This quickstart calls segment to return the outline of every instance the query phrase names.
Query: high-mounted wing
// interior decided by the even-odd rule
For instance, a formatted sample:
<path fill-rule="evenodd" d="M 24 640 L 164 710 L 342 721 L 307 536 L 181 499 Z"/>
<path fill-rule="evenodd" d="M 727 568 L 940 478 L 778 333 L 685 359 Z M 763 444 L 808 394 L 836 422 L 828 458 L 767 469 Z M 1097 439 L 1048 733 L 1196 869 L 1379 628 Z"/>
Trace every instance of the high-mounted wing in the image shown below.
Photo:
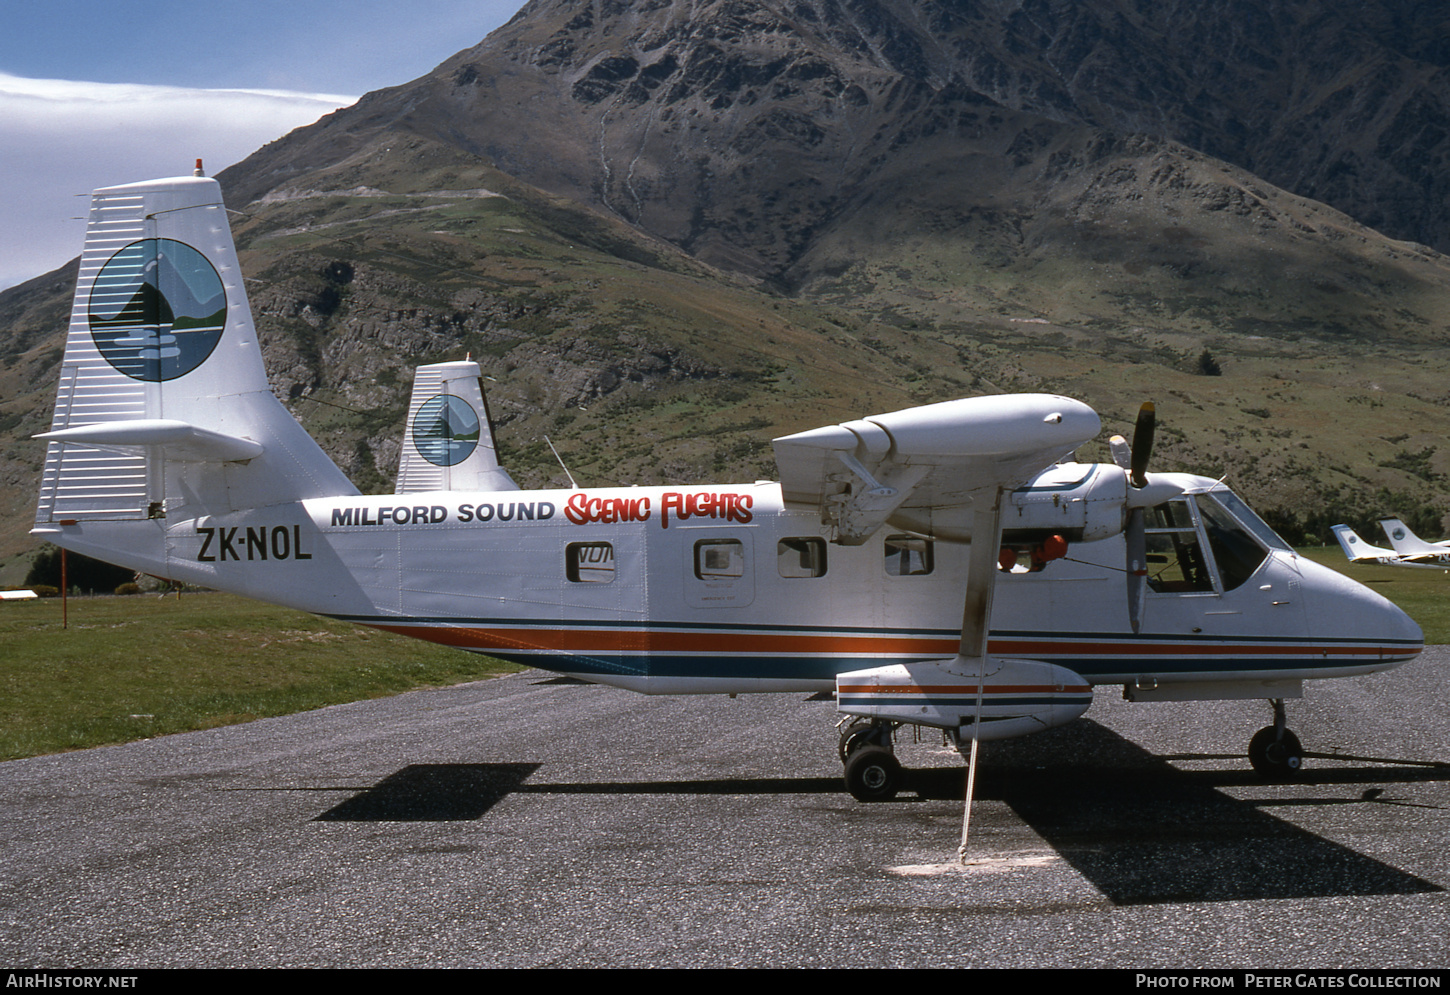
<path fill-rule="evenodd" d="M 1084 403 L 1054 394 L 1016 394 L 954 400 L 869 417 L 773 440 L 784 499 L 788 505 L 819 507 L 823 521 L 834 527 L 837 541 L 850 546 L 863 543 L 889 520 L 894 526 L 953 541 L 970 541 L 972 505 L 1018 486 L 1096 435 L 1101 427 L 1097 414 Z"/>
<path fill-rule="evenodd" d="M 1002 528 L 1003 496 L 1099 433 L 1100 419 L 1088 405 L 1057 395 L 1029 394 L 962 399 L 884 414 L 773 440 L 786 504 L 816 507 L 840 544 L 861 545 L 885 524 L 951 541 L 970 541 L 960 650 L 951 660 L 927 660 L 838 674 L 838 709 L 857 718 L 843 738 L 848 789 L 861 800 L 893 796 L 901 772 L 890 751 L 890 728 L 902 722 L 942 727 L 960 743 L 984 735 L 1013 735 L 1070 721 L 1088 708 L 1092 691 L 1081 677 L 1064 668 L 1038 661 L 989 658 L 986 647 Z"/>

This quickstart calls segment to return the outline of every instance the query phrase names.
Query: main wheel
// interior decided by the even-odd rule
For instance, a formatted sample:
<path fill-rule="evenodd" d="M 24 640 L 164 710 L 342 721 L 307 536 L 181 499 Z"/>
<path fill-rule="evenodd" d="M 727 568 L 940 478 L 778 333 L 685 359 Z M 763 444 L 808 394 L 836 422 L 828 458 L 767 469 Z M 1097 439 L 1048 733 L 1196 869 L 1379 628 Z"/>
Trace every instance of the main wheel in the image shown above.
<path fill-rule="evenodd" d="M 891 751 L 877 745 L 866 745 L 853 751 L 845 764 L 845 781 L 848 792 L 857 800 L 863 802 L 888 801 L 896 796 L 902 779 L 902 768 Z"/>
<path fill-rule="evenodd" d="M 1249 745 L 1248 756 L 1255 771 L 1267 779 L 1283 781 L 1295 779 L 1301 775 L 1303 767 L 1303 751 L 1299 740 L 1292 731 L 1285 729 L 1281 738 L 1277 734 L 1274 726 L 1268 726 L 1255 733 Z"/>

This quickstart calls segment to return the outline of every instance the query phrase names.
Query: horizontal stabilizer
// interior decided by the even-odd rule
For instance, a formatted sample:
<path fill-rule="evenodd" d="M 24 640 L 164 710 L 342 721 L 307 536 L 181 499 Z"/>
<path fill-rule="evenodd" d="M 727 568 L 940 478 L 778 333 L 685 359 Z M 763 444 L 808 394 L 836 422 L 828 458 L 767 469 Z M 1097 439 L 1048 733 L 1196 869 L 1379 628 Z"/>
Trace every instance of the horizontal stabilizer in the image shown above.
<path fill-rule="evenodd" d="M 173 419 L 135 419 L 82 426 L 39 434 L 35 438 L 48 441 L 85 444 L 101 448 L 163 447 L 167 458 L 184 462 L 243 462 L 261 456 L 265 448 L 256 442 L 198 427 L 187 422 Z"/>

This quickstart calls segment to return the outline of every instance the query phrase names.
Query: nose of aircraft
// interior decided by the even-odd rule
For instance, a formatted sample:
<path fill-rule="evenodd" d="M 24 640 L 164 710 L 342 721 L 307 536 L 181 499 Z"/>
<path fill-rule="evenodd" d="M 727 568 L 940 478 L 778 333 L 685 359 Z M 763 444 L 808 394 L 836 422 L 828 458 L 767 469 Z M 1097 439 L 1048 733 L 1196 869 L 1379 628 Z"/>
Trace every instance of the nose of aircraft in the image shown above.
<path fill-rule="evenodd" d="M 1309 635 L 1311 639 L 1339 640 L 1355 644 L 1356 652 L 1345 654 L 1345 667 L 1380 669 L 1396 666 L 1413 658 L 1423 649 L 1424 639 L 1420 626 L 1396 605 L 1365 586 L 1327 567 L 1299 557 L 1298 566 L 1301 574 Z"/>

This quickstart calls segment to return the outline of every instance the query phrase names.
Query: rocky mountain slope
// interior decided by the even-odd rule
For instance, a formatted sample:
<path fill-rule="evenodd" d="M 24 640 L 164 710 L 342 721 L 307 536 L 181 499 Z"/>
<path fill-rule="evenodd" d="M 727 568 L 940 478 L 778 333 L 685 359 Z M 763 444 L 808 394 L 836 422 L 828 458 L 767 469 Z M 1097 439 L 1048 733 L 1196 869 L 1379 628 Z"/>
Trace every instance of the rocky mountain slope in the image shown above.
<path fill-rule="evenodd" d="M 1450 249 L 1450 73 L 1450 10 L 1422 0 L 1376 0 L 1361 4 L 1249 0 L 1143 3 L 1138 0 L 688 0 L 534 0 L 503 28 L 420 80 L 379 93 L 262 151 L 227 176 L 242 199 L 251 200 L 306 171 L 338 163 L 383 132 L 419 134 L 481 156 L 520 179 L 608 210 L 714 264 L 794 284 L 811 266 L 808 257 L 818 233 L 903 186 L 939 194 L 1005 176 L 1013 186 L 1048 184 L 1090 163 L 1101 134 L 1143 136 L 1224 159 L 1283 189 L 1329 204 L 1392 237 Z M 1041 151 L 1068 150 L 1044 162 Z"/>

